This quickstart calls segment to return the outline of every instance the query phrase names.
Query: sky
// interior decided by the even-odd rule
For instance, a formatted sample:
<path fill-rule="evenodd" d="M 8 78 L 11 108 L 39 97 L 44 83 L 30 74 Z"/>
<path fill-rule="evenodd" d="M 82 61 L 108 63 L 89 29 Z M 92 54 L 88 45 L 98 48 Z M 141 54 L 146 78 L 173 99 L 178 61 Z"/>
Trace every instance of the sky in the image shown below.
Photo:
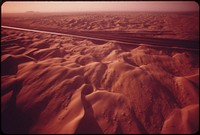
<path fill-rule="evenodd" d="M 40 12 L 72 12 L 93 11 L 199 11 L 199 6 L 196 2 L 188 1 L 168 1 L 170 2 L 164 1 L 151 1 L 147 2 L 143 1 L 106 1 L 97 1 L 89 1 L 77 1 L 69 2 L 71 1 L 63 2 L 65 1 L 60 2 L 52 1 L 41 2 L 37 1 L 28 2 L 22 1 L 24 2 L 10 2 L 12 1 L 3 3 L 2 8 L 2 13 L 15 13 L 31 11 Z"/>

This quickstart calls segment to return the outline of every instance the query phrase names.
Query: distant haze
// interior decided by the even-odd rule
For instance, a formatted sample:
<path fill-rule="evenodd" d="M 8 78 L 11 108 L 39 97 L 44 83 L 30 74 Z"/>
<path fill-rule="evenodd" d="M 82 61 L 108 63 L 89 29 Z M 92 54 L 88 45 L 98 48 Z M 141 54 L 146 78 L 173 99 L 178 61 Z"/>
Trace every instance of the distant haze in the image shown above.
<path fill-rule="evenodd" d="M 31 11 L 38 12 L 72 12 L 93 11 L 166 11 L 164 12 L 173 11 L 177 12 L 188 11 L 199 11 L 199 6 L 196 2 L 182 1 L 168 1 L 170 2 L 164 1 L 151 1 L 147 2 L 143 1 L 116 1 L 108 2 L 110 1 L 105 2 L 101 1 L 97 2 L 82 2 L 78 1 L 70 2 L 71 1 L 65 2 L 48 2 L 50 1 L 42 2 L 36 1 L 34 2 L 7 2 L 3 3 L 2 8 L 2 13 L 15 13 Z"/>

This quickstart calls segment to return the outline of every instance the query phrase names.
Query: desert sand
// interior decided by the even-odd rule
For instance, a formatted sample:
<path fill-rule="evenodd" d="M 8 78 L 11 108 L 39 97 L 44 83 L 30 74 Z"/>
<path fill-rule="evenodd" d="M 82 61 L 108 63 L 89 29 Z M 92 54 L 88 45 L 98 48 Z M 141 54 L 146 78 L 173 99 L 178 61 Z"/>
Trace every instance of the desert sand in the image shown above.
<path fill-rule="evenodd" d="M 106 42 L 95 42 L 92 40 L 67 36 L 22 31 L 2 28 L 1 35 L 1 107 L 2 129 L 3 133 L 29 133 L 66 134 L 93 133 L 116 134 L 173 133 L 196 133 L 199 129 L 199 50 L 193 50 L 158 48 L 147 46 L 141 42 L 136 46 L 121 44 L 111 40 Z M 186 16 L 194 19 L 185 21 L 191 23 L 190 28 L 184 26 L 174 27 L 166 19 L 170 20 L 174 17 L 177 21 L 184 21 L 185 17 L 182 15 L 172 14 L 171 16 L 162 14 L 157 14 L 164 17 L 167 24 L 166 27 L 158 26 L 164 23 L 156 22 L 155 15 L 144 14 L 143 16 L 136 14 L 137 17 L 142 19 L 135 19 L 146 23 L 138 22 L 138 25 L 144 25 L 147 29 L 142 28 L 138 31 L 152 31 L 153 29 L 162 31 L 171 29 L 174 36 L 166 34 L 153 35 L 152 33 L 146 35 L 146 37 L 172 38 L 181 39 L 194 40 L 198 37 L 195 23 L 194 16 Z M 127 26 L 123 26 L 123 21 L 131 20 L 130 13 L 128 19 L 122 19 L 122 15 L 116 16 L 108 14 L 114 18 L 120 18 L 118 22 L 112 19 L 105 22 L 113 21 L 114 25 L 110 23 L 104 25 L 97 19 L 98 23 L 94 23 L 94 28 L 90 19 L 98 18 L 98 14 L 89 18 L 90 14 L 81 17 L 77 14 L 76 18 L 85 19 L 84 27 L 80 25 L 71 26 L 75 20 L 75 15 L 68 19 L 60 16 L 51 17 L 53 22 L 62 18 L 67 20 L 60 24 L 65 26 L 60 26 L 60 30 L 74 28 L 80 30 L 101 31 L 101 29 L 114 32 L 118 29 L 125 31 L 137 31 L 131 23 Z M 36 28 L 40 27 L 44 30 L 54 26 L 50 23 L 46 23 L 42 26 L 44 20 L 50 21 L 50 15 L 43 20 L 44 16 L 35 16 L 41 21 L 28 22 L 24 16 L 24 23 L 32 25 Z M 17 23 L 5 22 L 13 17 L 8 17 L 2 20 L 2 25 L 19 26 Z M 145 16 L 151 20 L 154 22 L 145 21 Z M 182 19 L 176 18 L 181 15 Z M 182 32 L 187 30 L 187 34 Z M 187 22 L 182 24 L 189 25 Z M 150 23 L 159 23 L 154 25 Z M 83 24 L 82 19 L 80 24 Z M 88 17 L 89 21 L 85 18 Z"/>
<path fill-rule="evenodd" d="M 199 38 L 199 13 L 197 12 L 164 12 L 105 12 L 97 12 L 63 13 L 39 13 L 35 12 L 31 13 L 27 12 L 26 13 L 6 14 L 2 14 L 2 25 L 16 26 L 26 28 L 35 28 L 41 30 L 46 30 L 51 31 L 49 30 L 65 32 L 69 31 L 88 32 L 125 32 L 134 34 L 134 36 L 145 37 L 150 37 L 150 38 L 154 37 L 179 39 L 183 39 L 198 40 Z"/>

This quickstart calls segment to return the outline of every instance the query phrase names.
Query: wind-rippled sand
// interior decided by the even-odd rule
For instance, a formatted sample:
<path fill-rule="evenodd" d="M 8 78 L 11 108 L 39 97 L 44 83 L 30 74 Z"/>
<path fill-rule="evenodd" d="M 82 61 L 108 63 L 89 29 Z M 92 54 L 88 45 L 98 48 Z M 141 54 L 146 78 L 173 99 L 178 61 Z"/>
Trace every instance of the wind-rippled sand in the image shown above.
<path fill-rule="evenodd" d="M 199 128 L 199 60 L 198 53 L 177 50 L 157 49 L 144 46 L 132 47 L 126 47 L 122 44 L 118 44 L 112 41 L 103 43 L 95 44 L 90 40 L 46 34 L 5 29 L 2 29 L 2 36 L 1 41 L 2 47 L 1 68 L 2 66 L 1 77 L 1 100 L 2 128 L 5 133 L 68 133 L 72 134 L 77 133 L 103 133 L 107 134 L 122 133 L 195 133 Z"/>

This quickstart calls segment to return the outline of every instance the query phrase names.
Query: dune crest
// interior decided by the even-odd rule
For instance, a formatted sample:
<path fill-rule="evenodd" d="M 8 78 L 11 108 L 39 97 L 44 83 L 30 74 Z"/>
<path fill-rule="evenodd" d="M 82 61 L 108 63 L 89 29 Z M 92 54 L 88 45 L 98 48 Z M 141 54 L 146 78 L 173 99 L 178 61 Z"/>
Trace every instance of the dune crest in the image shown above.
<path fill-rule="evenodd" d="M 137 133 L 194 133 L 198 130 L 199 104 L 199 76 L 198 53 L 189 51 L 161 49 L 144 46 L 134 47 L 128 47 L 113 41 L 101 43 L 95 43 L 90 40 L 54 35 L 14 30 L 2 29 L 2 56 L 1 63 L 2 69 L 1 73 L 2 85 L 1 106 L 2 104 L 2 128 L 4 133 L 63 133 L 75 134 L 84 133 L 126 134 Z M 178 124 L 173 126 L 174 122 Z"/>

